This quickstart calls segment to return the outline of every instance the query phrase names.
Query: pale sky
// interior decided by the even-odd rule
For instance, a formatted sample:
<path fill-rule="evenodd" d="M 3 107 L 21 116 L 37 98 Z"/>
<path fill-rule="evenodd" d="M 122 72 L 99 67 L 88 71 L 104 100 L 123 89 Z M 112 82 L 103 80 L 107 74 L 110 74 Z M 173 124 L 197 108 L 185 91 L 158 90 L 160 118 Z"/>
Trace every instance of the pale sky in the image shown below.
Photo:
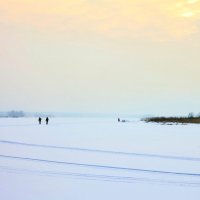
<path fill-rule="evenodd" d="M 200 113 L 200 0 L 194 0 L 59 0 L 0 0 L 0 95 L 0 110 L 21 109 L 27 111 L 99 112 L 108 113 L 149 114 L 158 114 L 177 115 L 191 112 Z"/>

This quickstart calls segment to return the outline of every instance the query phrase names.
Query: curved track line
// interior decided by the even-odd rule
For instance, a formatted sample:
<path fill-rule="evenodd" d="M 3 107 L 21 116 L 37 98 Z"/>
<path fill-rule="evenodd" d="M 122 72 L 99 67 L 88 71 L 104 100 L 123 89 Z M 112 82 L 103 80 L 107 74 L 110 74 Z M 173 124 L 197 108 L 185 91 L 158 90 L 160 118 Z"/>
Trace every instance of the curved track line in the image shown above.
<path fill-rule="evenodd" d="M 59 149 L 75 151 L 79 151 L 92 152 L 108 154 L 122 155 L 129 156 L 149 157 L 156 158 L 165 159 L 182 160 L 191 161 L 195 161 L 199 162 L 200 160 L 200 158 L 196 157 L 186 157 L 165 155 L 153 154 L 138 153 L 128 152 L 114 151 L 95 149 L 91 149 L 75 147 L 53 146 L 55 145 L 44 145 L 38 144 L 26 143 L 14 141 L 0 140 L 0 143 L 8 144 L 13 145 L 18 145 L 31 147 L 48 148 L 55 149 Z"/>
<path fill-rule="evenodd" d="M 0 166 L 0 171 L 1 171 L 9 173 L 24 174 L 28 174 L 35 175 L 35 174 L 47 176 L 53 176 L 70 177 L 78 179 L 87 180 L 107 181 L 110 182 L 129 183 L 142 182 L 146 182 L 152 184 L 152 183 L 165 184 L 172 184 L 182 186 L 200 187 L 200 182 L 177 181 L 167 180 L 158 179 L 148 178 L 144 178 L 125 176 L 114 176 L 99 174 L 95 174 L 89 173 L 91 174 L 81 173 L 64 172 L 54 171 L 34 170 L 24 169 L 12 168 L 5 166 Z"/>
<path fill-rule="evenodd" d="M 154 174 L 163 174 L 174 175 L 187 176 L 191 176 L 200 177 L 200 174 L 198 173 L 188 173 L 180 172 L 166 171 L 154 170 L 144 169 L 134 168 L 122 167 L 112 166 L 100 165 L 92 164 L 78 163 L 61 161 L 49 160 L 35 158 L 27 157 L 12 156 L 6 155 L 0 155 L 1 158 L 13 159 L 20 160 L 36 162 L 44 163 L 55 164 L 67 165 L 83 167 L 90 168 L 108 169 L 112 170 L 129 171 L 140 172 L 144 172 Z"/>

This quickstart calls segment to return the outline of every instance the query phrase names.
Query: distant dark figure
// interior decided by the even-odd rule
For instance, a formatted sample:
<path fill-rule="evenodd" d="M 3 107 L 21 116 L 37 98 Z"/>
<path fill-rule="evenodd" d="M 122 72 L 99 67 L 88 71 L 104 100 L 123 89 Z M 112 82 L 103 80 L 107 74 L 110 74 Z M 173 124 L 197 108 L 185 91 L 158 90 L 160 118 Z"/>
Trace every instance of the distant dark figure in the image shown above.
<path fill-rule="evenodd" d="M 40 116 L 38 120 L 39 121 L 39 125 L 41 125 L 42 119 Z"/>
<path fill-rule="evenodd" d="M 118 118 L 118 122 L 120 122 L 120 118 Z"/>
<path fill-rule="evenodd" d="M 47 116 L 46 120 L 46 124 L 47 126 L 49 122 L 49 118 Z"/>

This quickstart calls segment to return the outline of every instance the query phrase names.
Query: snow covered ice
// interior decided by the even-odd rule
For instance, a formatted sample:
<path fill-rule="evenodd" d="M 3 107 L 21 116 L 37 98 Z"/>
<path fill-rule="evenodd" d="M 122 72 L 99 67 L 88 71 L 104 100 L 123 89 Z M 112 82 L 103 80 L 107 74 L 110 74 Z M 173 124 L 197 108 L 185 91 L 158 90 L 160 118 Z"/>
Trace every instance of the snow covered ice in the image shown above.
<path fill-rule="evenodd" d="M 102 118 L 51 118 L 48 127 L 44 124 L 39 126 L 36 119 L 32 118 L 10 119 L 0 118 L 0 199 L 6 200 L 17 199 L 23 200 L 28 199 L 38 200 L 51 199 L 95 200 L 110 199 L 120 200 L 123 199 L 129 200 L 136 199 L 142 200 L 147 199 L 164 199 L 199 200 L 200 196 L 200 130 L 199 125 L 161 125 L 151 123 L 147 124 L 138 120 L 132 120 L 126 123 L 118 123 L 116 119 Z"/>

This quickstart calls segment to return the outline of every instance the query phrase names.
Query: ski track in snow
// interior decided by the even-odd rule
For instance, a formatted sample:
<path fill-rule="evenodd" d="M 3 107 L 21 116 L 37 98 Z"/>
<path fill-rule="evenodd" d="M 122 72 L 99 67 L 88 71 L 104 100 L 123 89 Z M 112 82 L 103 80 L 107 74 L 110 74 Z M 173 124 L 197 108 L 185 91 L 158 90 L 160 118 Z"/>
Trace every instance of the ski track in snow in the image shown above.
<path fill-rule="evenodd" d="M 130 176 L 118 176 L 102 175 L 90 173 L 91 174 L 81 173 L 61 172 L 57 171 L 53 171 L 35 170 L 23 169 L 13 168 L 5 166 L 0 166 L 0 172 L 12 173 L 19 174 L 42 175 L 41 176 L 61 177 L 70 177 L 76 179 L 90 180 L 103 181 L 109 182 L 128 183 L 143 182 L 151 184 L 153 183 L 156 184 L 165 184 L 169 185 L 173 184 L 174 185 L 188 187 L 188 186 L 193 187 L 200 187 L 200 182 L 182 181 L 177 181 L 161 179 L 149 178 L 141 178 Z"/>
<path fill-rule="evenodd" d="M 195 161 L 199 162 L 200 160 L 200 158 L 196 157 L 190 157 L 174 156 L 168 155 L 150 154 L 142 153 L 126 152 L 114 151 L 95 149 L 91 149 L 75 147 L 67 147 L 50 145 L 34 144 L 21 142 L 13 141 L 0 140 L 0 143 L 12 145 L 18 145 L 32 147 L 46 148 L 53 149 L 58 149 L 74 151 L 81 151 L 98 153 L 109 154 L 122 155 L 127 156 L 131 156 L 148 157 L 164 159 L 182 160 L 191 161 Z"/>
<path fill-rule="evenodd" d="M 28 157 L 24 157 L 5 155 L 0 155 L 1 158 L 13 159 L 20 160 L 24 160 L 28 161 L 44 163 L 55 164 L 67 165 L 84 167 L 89 168 L 96 168 L 107 169 L 116 170 L 127 171 L 144 172 L 154 174 L 165 174 L 174 175 L 187 176 L 191 176 L 200 177 L 200 174 L 198 173 L 187 173 L 168 171 L 163 171 L 146 169 L 142 169 L 123 167 L 112 166 L 102 165 L 91 164 L 79 163 L 69 162 L 61 161 L 49 160 L 34 158 Z"/>

